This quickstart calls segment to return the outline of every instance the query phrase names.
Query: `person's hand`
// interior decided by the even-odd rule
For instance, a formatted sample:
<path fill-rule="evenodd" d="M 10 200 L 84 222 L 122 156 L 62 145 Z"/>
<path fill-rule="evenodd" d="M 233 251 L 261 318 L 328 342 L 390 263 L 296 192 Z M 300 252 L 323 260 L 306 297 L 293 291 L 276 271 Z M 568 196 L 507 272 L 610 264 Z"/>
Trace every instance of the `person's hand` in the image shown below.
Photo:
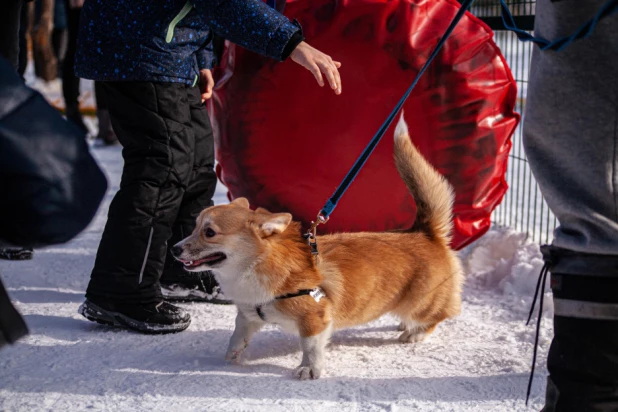
<path fill-rule="evenodd" d="M 341 66 L 340 62 L 333 61 L 331 57 L 310 46 L 310 45 L 303 41 L 294 49 L 290 56 L 292 60 L 312 72 L 320 86 L 324 86 L 323 74 L 325 75 L 331 87 L 337 95 L 341 94 L 342 89 L 340 76 L 338 70 Z"/>
<path fill-rule="evenodd" d="M 201 95 L 201 99 L 202 103 L 211 98 L 213 93 L 214 83 L 211 70 L 209 69 L 201 69 L 200 74 L 199 84 Z"/>

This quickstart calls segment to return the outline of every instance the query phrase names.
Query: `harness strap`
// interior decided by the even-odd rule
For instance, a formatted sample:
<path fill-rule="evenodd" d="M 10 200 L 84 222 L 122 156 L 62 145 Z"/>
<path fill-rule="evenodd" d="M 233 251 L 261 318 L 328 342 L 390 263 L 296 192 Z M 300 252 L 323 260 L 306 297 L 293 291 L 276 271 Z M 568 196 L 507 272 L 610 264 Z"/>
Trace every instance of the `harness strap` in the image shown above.
<path fill-rule="evenodd" d="M 259 317 L 265 322 L 266 322 L 266 318 L 265 315 L 262 310 L 262 305 L 260 305 L 256 307 L 256 311 Z"/>
<path fill-rule="evenodd" d="M 295 293 L 292 293 L 275 297 L 274 300 L 279 300 L 292 298 L 306 295 L 310 295 L 316 302 L 319 302 L 321 298 L 326 296 L 321 288 L 318 287 L 313 289 L 302 289 Z M 262 320 L 266 322 L 266 318 L 262 308 L 263 305 L 256 306 L 256 311 L 258 315 Z"/>
<path fill-rule="evenodd" d="M 300 296 L 309 295 L 314 291 L 317 289 L 302 289 L 295 293 L 292 293 L 276 297 L 275 296 L 275 300 L 279 300 L 291 298 Z"/>

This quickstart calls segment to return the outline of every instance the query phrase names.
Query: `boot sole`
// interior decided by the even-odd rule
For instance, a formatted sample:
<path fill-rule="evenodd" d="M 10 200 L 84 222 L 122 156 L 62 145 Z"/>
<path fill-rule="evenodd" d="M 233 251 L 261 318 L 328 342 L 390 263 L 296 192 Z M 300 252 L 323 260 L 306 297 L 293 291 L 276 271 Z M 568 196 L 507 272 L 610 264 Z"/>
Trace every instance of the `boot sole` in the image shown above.
<path fill-rule="evenodd" d="M 230 305 L 234 303 L 229 300 L 211 299 L 193 296 L 171 296 L 163 294 L 163 298 L 168 302 L 187 303 L 194 302 L 203 303 L 207 303 L 219 305 Z"/>
<path fill-rule="evenodd" d="M 18 261 L 25 260 L 29 260 L 33 259 L 33 251 L 27 250 L 19 250 L 21 251 L 17 251 L 13 252 L 14 251 L 6 252 L 0 252 L 0 259 Z"/>
<path fill-rule="evenodd" d="M 107 326 L 111 326 L 133 330 L 145 334 L 162 334 L 177 333 L 187 329 L 191 322 L 190 319 L 186 322 L 170 325 L 155 324 L 136 321 L 120 313 L 103 309 L 89 301 L 86 301 L 79 307 L 78 312 L 88 320 Z"/>

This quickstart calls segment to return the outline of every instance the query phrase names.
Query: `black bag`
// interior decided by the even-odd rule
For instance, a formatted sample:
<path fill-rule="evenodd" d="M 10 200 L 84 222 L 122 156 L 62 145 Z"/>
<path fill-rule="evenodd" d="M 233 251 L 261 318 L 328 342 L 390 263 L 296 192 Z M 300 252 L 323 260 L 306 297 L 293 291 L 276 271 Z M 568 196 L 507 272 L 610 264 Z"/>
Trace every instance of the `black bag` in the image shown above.
<path fill-rule="evenodd" d="M 72 239 L 90 223 L 98 208 L 107 188 L 106 179 L 91 155 L 84 136 L 76 127 L 64 120 L 56 110 L 49 105 L 39 93 L 27 87 L 6 60 L 0 57 L 0 246 L 5 245 L 33 247 L 62 243 Z M 0 347 L 5 343 L 12 343 L 28 333 L 25 323 L 13 306 L 0 280 Z"/>
<path fill-rule="evenodd" d="M 68 122 L 37 92 L 27 87 L 6 60 L 0 58 L 0 243 L 7 243 L 15 246 L 34 247 L 63 243 L 73 238 L 89 224 L 95 214 L 107 188 L 106 179 L 91 155 L 84 135 L 74 126 Z"/>

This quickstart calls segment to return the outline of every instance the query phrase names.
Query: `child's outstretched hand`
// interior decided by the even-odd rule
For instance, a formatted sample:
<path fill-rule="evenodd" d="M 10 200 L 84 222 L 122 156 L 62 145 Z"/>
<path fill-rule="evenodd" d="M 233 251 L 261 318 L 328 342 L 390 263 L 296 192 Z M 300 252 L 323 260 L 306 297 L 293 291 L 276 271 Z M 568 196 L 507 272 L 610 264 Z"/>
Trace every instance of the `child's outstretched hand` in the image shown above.
<path fill-rule="evenodd" d="M 214 82 L 211 70 L 207 69 L 201 69 L 200 74 L 199 84 L 201 95 L 201 102 L 203 103 L 212 97 L 214 85 Z"/>
<path fill-rule="evenodd" d="M 290 56 L 293 61 L 301 65 L 312 72 L 320 86 L 324 86 L 323 73 L 326 77 L 331 87 L 337 95 L 341 94 L 342 89 L 340 76 L 338 70 L 341 66 L 340 62 L 333 61 L 331 57 L 310 46 L 310 45 L 303 41 L 294 49 Z"/>

